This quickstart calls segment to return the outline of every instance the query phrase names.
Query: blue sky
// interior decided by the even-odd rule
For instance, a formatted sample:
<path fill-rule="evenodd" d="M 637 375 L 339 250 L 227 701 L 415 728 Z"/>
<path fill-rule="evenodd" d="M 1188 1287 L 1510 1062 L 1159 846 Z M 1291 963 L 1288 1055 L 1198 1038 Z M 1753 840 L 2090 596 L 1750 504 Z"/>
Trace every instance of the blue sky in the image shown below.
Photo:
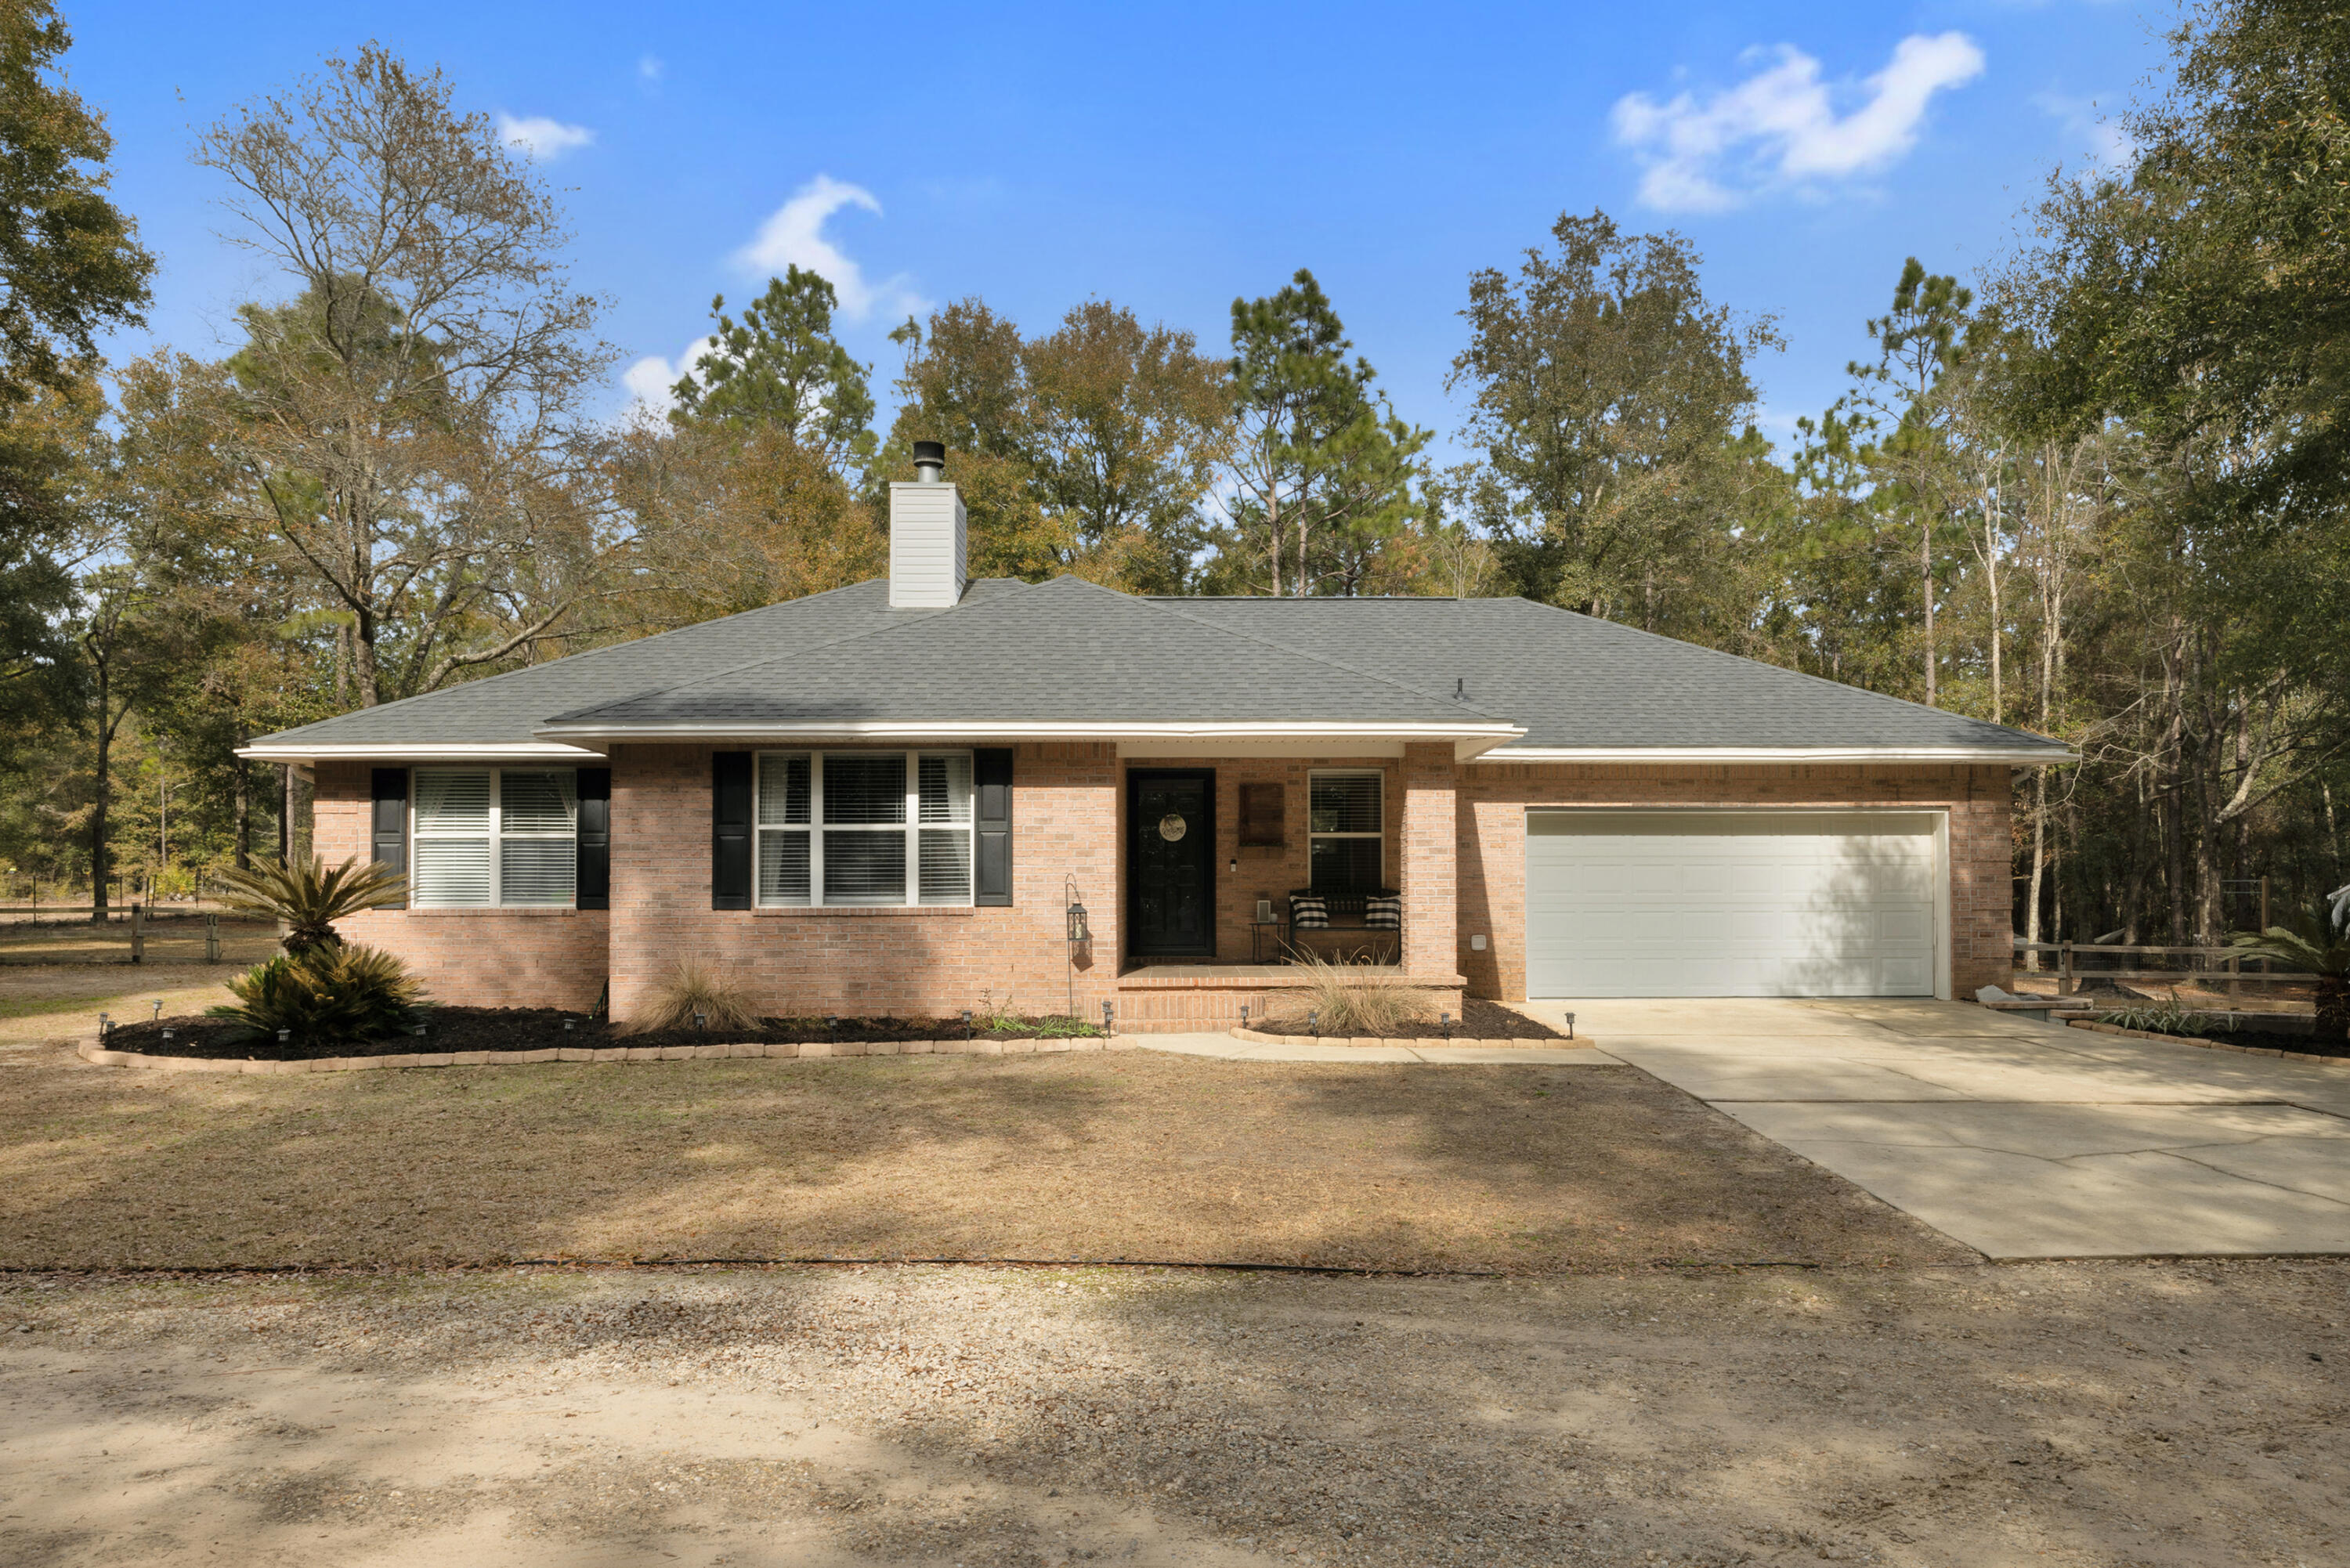
<path fill-rule="evenodd" d="M 1232 297 L 1273 291 L 1299 265 L 1314 268 L 1403 414 L 1451 438 L 1461 410 L 1442 388 L 1471 270 L 1513 265 L 1562 212 L 1604 208 L 1628 229 L 1679 228 L 1704 254 L 1709 291 L 1742 312 L 1776 314 L 1790 348 L 1758 367 L 1771 433 L 1834 398 L 1906 254 L 1961 274 L 1996 260 L 2048 168 L 2113 154 L 2113 134 L 2096 122 L 2159 69 L 2168 10 L 2127 4 L 1526 6 L 696 5 L 67 4 L 72 85 L 107 115 L 117 140 L 115 192 L 163 259 L 150 333 L 117 338 L 118 356 L 159 342 L 215 353 L 238 302 L 284 286 L 219 240 L 214 177 L 187 161 L 194 130 L 369 37 L 450 73 L 461 104 L 514 123 L 565 195 L 577 234 L 576 276 L 613 301 L 604 333 L 623 353 L 609 406 L 626 407 L 625 371 L 650 387 L 705 327 L 713 293 L 739 299 L 789 258 L 832 275 L 848 304 L 841 334 L 886 389 L 899 358 L 885 333 L 909 311 L 974 293 L 1033 329 L 1095 295 L 1225 344 Z"/>

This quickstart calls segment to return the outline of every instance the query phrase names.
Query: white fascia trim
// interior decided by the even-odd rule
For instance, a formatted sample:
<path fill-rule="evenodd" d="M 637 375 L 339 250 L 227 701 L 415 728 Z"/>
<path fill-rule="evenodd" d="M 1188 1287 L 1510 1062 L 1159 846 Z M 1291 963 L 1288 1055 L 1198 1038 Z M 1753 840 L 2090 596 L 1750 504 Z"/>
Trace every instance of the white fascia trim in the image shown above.
<path fill-rule="evenodd" d="M 525 742 L 497 744 L 425 744 L 408 742 L 386 742 L 370 745 L 253 746 L 238 749 L 234 754 L 249 760 L 304 763 L 325 761 L 364 760 L 425 762 L 452 761 L 601 761 L 606 753 L 598 747 L 544 742 Z"/>
<path fill-rule="evenodd" d="M 2080 761 L 2078 753 L 2064 747 L 1840 748 L 1701 747 L 1611 748 L 1532 748 L 1505 746 L 1485 752 L 1475 760 L 1492 763 L 1929 763 L 2025 765 L 2052 765 Z"/>
<path fill-rule="evenodd" d="M 886 740 L 1072 740 L 1124 741 L 1258 739 L 1418 741 L 1497 745 L 1526 732 L 1523 727 L 1502 724 L 1441 726 L 1324 722 L 1143 723 L 971 722 L 965 722 L 868 721 L 783 725 L 743 722 L 702 722 L 613 728 L 584 725 L 547 725 L 536 732 L 542 737 L 576 736 L 591 744 L 719 739 L 750 741 Z"/>

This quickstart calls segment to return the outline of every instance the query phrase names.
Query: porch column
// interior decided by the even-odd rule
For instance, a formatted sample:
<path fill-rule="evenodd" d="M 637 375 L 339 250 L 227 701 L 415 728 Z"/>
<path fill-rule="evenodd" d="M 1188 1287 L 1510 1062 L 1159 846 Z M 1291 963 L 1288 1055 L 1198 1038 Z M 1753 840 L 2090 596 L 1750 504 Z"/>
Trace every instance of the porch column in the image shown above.
<path fill-rule="evenodd" d="M 1446 743 L 1407 743 L 1402 768 L 1403 799 L 1400 824 L 1401 892 L 1403 902 L 1402 966 L 1407 975 L 1451 975 L 1458 972 L 1455 759 L 1452 745 Z"/>

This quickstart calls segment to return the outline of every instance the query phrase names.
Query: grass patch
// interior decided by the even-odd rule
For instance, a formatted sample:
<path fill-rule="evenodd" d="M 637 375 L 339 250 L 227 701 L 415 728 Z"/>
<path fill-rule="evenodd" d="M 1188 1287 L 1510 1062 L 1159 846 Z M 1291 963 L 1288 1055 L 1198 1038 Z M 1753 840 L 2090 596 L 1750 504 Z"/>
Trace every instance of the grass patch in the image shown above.
<path fill-rule="evenodd" d="M 498 1262 L 522 1258 L 935 1257 L 1257 1262 L 1531 1272 L 1667 1262 L 1944 1262 L 1970 1255 L 1938 1235 L 1634 1068 L 1246 1063 L 1135 1054 L 987 1058 L 914 1057 L 418 1070 L 277 1078 L 88 1068 L 57 1054 L 0 1075 L 0 1264 L 41 1268 Z"/>

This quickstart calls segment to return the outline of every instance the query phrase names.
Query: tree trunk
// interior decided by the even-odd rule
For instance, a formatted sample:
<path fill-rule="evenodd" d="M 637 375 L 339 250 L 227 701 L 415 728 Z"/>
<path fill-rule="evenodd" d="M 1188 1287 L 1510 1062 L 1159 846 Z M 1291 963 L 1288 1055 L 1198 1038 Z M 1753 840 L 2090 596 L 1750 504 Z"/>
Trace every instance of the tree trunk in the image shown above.
<path fill-rule="evenodd" d="M 91 820 L 90 861 L 92 887 L 92 924 L 104 924 L 108 909 L 108 880 L 110 869 L 108 837 L 110 800 L 110 743 L 113 727 L 109 722 L 110 674 L 107 659 L 95 659 L 97 671 L 98 722 L 96 772 Z"/>
<path fill-rule="evenodd" d="M 233 789 L 234 832 L 234 866 L 241 870 L 249 869 L 251 862 L 251 818 L 252 796 L 248 760 L 240 755 L 234 757 Z M 238 748 L 242 749 L 251 738 L 241 725 L 236 732 Z"/>
<path fill-rule="evenodd" d="M 1937 654 L 1935 623 L 1935 601 L 1931 556 L 1931 525 L 1929 517 L 1921 516 L 1921 584 L 1923 605 L 1925 706 L 1937 707 Z"/>
<path fill-rule="evenodd" d="M 2047 804 L 2047 767 L 2035 769 L 2035 790 L 2033 812 L 2033 835 L 2025 939 L 2028 944 L 2041 941 L 2041 902 L 2043 883 L 2046 863 L 2045 847 Z M 2027 950 L 2026 969 L 2037 972 L 2041 968 L 2041 955 L 2035 950 Z"/>

